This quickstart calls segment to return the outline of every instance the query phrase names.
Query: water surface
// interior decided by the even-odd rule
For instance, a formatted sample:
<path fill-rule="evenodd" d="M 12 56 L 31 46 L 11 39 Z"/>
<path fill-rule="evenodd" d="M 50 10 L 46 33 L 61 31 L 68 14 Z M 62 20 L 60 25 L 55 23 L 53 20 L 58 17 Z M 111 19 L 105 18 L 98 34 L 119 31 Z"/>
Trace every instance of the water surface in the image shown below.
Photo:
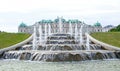
<path fill-rule="evenodd" d="M 39 62 L 35 61 L 37 62 L 31 61 L 27 61 L 11 60 L 0 60 L 0 71 L 120 71 L 120 60 L 113 60 L 97 61 L 91 61 L 75 62 Z"/>

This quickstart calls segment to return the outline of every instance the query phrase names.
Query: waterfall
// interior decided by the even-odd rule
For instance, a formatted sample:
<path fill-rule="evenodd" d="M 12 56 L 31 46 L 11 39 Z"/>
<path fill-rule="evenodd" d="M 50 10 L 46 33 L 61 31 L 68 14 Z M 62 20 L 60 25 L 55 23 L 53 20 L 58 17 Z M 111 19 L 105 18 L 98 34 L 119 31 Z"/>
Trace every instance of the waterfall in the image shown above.
<path fill-rule="evenodd" d="M 69 23 L 69 32 L 72 36 L 73 34 L 72 25 L 70 21 Z"/>
<path fill-rule="evenodd" d="M 41 45 L 42 41 L 42 29 L 40 24 L 39 29 L 39 42 Z"/>
<path fill-rule="evenodd" d="M 47 24 L 45 24 L 45 28 L 44 37 L 45 42 L 47 38 Z"/>
<path fill-rule="evenodd" d="M 6 59 L 17 59 L 24 60 L 41 61 L 51 61 L 55 62 L 64 61 L 76 61 L 93 60 L 110 59 L 120 59 L 120 51 L 117 51 L 113 49 L 107 49 L 106 46 L 105 46 L 98 44 L 94 43 L 96 42 L 91 41 L 88 34 L 84 34 L 87 33 L 89 30 L 89 25 L 83 24 L 80 22 L 76 20 L 77 23 L 73 24 L 71 23 L 75 21 L 69 20 L 69 24 L 68 23 L 68 21 L 63 23 L 61 22 L 63 21 L 62 17 L 56 20 L 54 20 L 58 22 L 59 29 L 55 26 L 56 27 L 52 27 L 51 25 L 55 25 L 57 24 L 53 22 L 52 24 L 48 23 L 50 21 L 43 21 L 34 25 L 33 34 L 33 40 L 29 39 L 29 41 L 28 43 L 28 39 L 24 41 L 25 43 L 23 46 L 23 42 L 19 44 L 17 45 L 19 46 L 11 47 L 15 49 L 10 50 L 9 47 L 6 51 L 6 48 L 0 55 L 0 60 L 1 58 Z M 68 32 L 69 30 L 69 33 L 64 32 L 63 29 L 65 29 L 68 28 L 67 31 Z M 64 23 L 67 24 L 67 25 L 64 26 L 66 27 L 62 27 Z M 57 33 L 53 33 L 57 31 L 55 30 L 59 30 L 58 31 Z M 82 26 L 79 28 L 80 24 Z M 40 45 L 37 44 L 39 43 Z M 59 23 L 58 21 L 59 19 Z M 80 40 L 80 44 L 79 42 Z"/>
<path fill-rule="evenodd" d="M 62 18 L 59 18 L 59 30 L 61 34 L 62 32 Z"/>
<path fill-rule="evenodd" d="M 51 34 L 51 25 L 49 23 L 48 27 L 49 25 L 49 30 L 48 31 L 50 36 Z"/>
<path fill-rule="evenodd" d="M 69 34 L 55 34 L 51 36 L 47 36 L 52 39 L 46 41 L 50 42 L 48 43 L 47 43 L 41 47 L 39 48 L 41 49 L 33 50 L 27 50 L 29 49 L 23 50 L 16 50 L 8 51 L 3 54 L 3 58 L 6 59 L 17 59 L 24 60 L 39 61 L 50 61 L 54 62 L 65 61 L 78 61 L 93 60 L 98 60 L 111 59 L 115 59 L 119 58 L 120 60 L 120 56 L 118 56 L 120 52 L 111 51 L 102 49 L 97 50 L 94 48 L 95 46 L 97 47 L 101 47 L 97 45 L 99 44 L 90 44 L 89 41 L 88 35 L 86 36 L 87 38 L 86 45 L 82 44 L 84 45 L 79 45 L 79 42 L 78 44 L 74 43 L 77 41 L 74 40 L 75 38 Z M 34 36 L 36 31 L 36 30 L 34 27 Z M 93 47 L 93 50 L 90 46 L 92 45 Z M 71 40 L 73 41 L 75 42 L 71 42 Z M 34 43 L 35 45 L 37 44 L 35 43 Z M 50 44 L 52 45 L 47 45 Z M 36 49 L 35 47 L 34 49 Z"/>
<path fill-rule="evenodd" d="M 89 50 L 90 50 L 89 38 L 87 34 L 86 46 L 86 49 Z"/>
<path fill-rule="evenodd" d="M 83 26 L 81 24 L 80 33 L 80 42 L 82 45 L 83 42 L 83 40 L 82 37 L 83 39 L 82 34 L 82 28 Z"/>
<path fill-rule="evenodd" d="M 77 24 L 75 26 L 75 39 L 77 40 L 78 35 L 78 31 Z"/>
<path fill-rule="evenodd" d="M 37 48 L 37 39 L 36 30 L 36 26 L 34 26 L 33 39 L 33 50 L 36 50 Z"/>

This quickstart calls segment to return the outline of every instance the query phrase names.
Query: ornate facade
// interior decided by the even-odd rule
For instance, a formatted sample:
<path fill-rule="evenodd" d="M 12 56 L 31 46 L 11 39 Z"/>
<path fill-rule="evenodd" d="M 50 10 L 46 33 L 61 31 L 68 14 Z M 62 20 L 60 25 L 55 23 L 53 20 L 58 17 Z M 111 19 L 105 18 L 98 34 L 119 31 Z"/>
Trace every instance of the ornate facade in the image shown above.
<path fill-rule="evenodd" d="M 18 32 L 21 33 L 28 33 L 32 34 L 33 33 L 33 29 L 35 25 L 36 25 L 38 29 L 41 24 L 42 32 L 43 33 L 45 33 L 45 27 L 48 34 L 49 29 L 48 31 L 48 28 L 51 27 L 51 31 L 50 29 L 51 33 L 56 33 L 60 32 L 65 33 L 69 33 L 70 27 L 73 27 L 71 28 L 74 34 L 75 32 L 75 27 L 77 26 L 78 33 L 81 26 L 83 27 L 82 33 L 83 32 L 89 32 L 87 33 L 96 32 L 102 32 L 102 27 L 100 23 L 98 22 L 93 26 L 85 24 L 85 23 L 80 21 L 77 19 L 73 19 L 65 20 L 65 19 L 61 17 L 62 18 L 57 17 L 56 19 L 52 20 L 42 20 L 38 22 L 37 21 L 34 25 L 28 26 L 26 24 L 22 23 L 20 25 L 18 28 Z M 62 24 L 59 24 L 60 23 Z M 62 29 L 59 29 L 60 28 Z"/>

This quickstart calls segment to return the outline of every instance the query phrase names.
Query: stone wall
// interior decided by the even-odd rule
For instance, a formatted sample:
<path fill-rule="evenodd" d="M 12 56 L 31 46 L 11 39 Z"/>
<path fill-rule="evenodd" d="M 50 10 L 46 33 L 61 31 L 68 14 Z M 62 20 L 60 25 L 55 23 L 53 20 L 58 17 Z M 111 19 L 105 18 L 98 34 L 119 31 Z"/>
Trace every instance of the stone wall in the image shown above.
<path fill-rule="evenodd" d="M 5 48 L 1 49 L 0 50 L 0 57 L 1 55 L 2 54 L 6 51 L 11 50 L 13 50 L 27 43 L 31 41 L 33 37 L 33 36 L 32 34 L 29 38 L 19 43 Z"/>
<path fill-rule="evenodd" d="M 102 42 L 97 40 L 91 36 L 87 33 L 84 35 L 88 36 L 91 41 L 97 44 L 99 44 L 105 48 L 105 49 L 112 50 L 120 51 L 120 47 L 113 46 Z"/>

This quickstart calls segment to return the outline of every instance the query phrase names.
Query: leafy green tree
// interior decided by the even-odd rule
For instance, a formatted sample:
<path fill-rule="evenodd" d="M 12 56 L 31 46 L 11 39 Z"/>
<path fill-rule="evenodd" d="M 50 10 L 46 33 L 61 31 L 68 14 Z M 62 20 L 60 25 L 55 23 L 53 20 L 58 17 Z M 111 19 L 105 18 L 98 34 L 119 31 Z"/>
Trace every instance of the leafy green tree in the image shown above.
<path fill-rule="evenodd" d="M 110 32 L 120 32 L 120 25 L 117 26 L 117 27 L 110 30 Z"/>

